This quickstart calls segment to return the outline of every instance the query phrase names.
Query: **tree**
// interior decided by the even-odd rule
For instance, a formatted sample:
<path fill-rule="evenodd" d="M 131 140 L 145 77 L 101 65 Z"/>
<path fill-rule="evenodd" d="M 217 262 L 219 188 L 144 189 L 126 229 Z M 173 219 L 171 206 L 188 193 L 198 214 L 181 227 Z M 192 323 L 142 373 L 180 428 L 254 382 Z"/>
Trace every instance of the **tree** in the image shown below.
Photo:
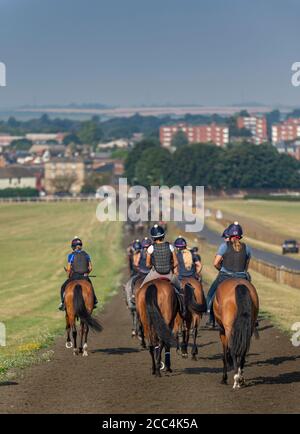
<path fill-rule="evenodd" d="M 177 149 L 186 145 L 189 143 L 187 135 L 181 130 L 180 130 L 176 132 L 176 133 L 173 137 L 171 143 L 172 147 L 174 147 Z"/>
<path fill-rule="evenodd" d="M 77 134 L 72 133 L 67 135 L 66 135 L 63 140 L 63 144 L 66 146 L 68 146 L 70 144 L 80 144 L 81 142 Z"/>
<path fill-rule="evenodd" d="M 12 149 L 20 151 L 27 151 L 32 147 L 33 143 L 31 140 L 25 139 L 20 139 L 12 141 L 10 146 L 11 148 Z"/>
<path fill-rule="evenodd" d="M 95 149 L 97 146 L 99 142 L 103 137 L 103 132 L 99 124 L 92 121 L 87 121 L 83 123 L 78 135 L 79 138 L 82 143 L 87 144 L 91 146 Z"/>
<path fill-rule="evenodd" d="M 70 193 L 72 185 L 73 185 L 77 178 L 76 175 L 62 175 L 60 176 L 56 176 L 51 182 L 52 185 L 55 190 L 56 193 Z"/>
<path fill-rule="evenodd" d="M 160 145 L 158 141 L 157 140 L 149 139 L 144 139 L 136 144 L 133 149 L 129 152 L 128 156 L 125 162 L 125 175 L 127 178 L 129 183 L 133 184 L 135 180 L 135 172 L 136 166 L 145 150 L 150 149 L 154 150 L 156 149 L 160 149 Z"/>
<path fill-rule="evenodd" d="M 159 147 L 157 148 L 153 148 L 147 149 L 142 153 L 138 162 L 136 166 L 135 172 L 135 176 L 138 183 L 148 188 L 152 185 L 159 185 L 168 184 L 168 180 L 170 176 L 172 169 L 173 161 L 171 153 L 167 150 L 163 148 Z"/>

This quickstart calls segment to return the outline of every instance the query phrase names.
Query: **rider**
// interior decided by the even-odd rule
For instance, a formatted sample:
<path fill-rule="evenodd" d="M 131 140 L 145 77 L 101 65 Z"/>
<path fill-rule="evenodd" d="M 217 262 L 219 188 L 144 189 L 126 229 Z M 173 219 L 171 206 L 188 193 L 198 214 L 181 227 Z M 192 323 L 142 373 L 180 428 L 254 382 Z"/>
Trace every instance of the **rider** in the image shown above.
<path fill-rule="evenodd" d="M 181 235 L 175 240 L 174 245 L 177 250 L 176 254 L 178 262 L 178 277 L 180 281 L 186 277 L 193 277 L 198 279 L 202 268 L 200 256 L 195 253 L 187 248 L 187 244 L 185 239 Z"/>
<path fill-rule="evenodd" d="M 72 253 L 69 254 L 67 259 L 68 263 L 66 268 L 66 272 L 68 273 L 69 277 L 64 283 L 61 288 L 61 303 L 58 310 L 65 310 L 64 299 L 64 295 L 65 289 L 68 283 L 74 280 L 86 279 L 90 282 L 93 291 L 94 299 L 94 309 L 98 303 L 98 302 L 92 283 L 88 276 L 88 275 L 92 270 L 92 265 L 90 257 L 86 252 L 82 250 L 82 241 L 76 236 L 71 243 Z"/>
<path fill-rule="evenodd" d="M 210 314 L 210 320 L 207 325 L 214 325 L 213 301 L 217 288 L 224 280 L 232 278 L 240 278 L 250 280 L 250 274 L 247 272 L 251 256 L 251 251 L 248 246 L 240 241 L 243 236 L 243 231 L 238 222 L 234 222 L 224 231 L 223 236 L 225 240 L 228 239 L 229 241 L 222 243 L 216 255 L 214 262 L 214 266 L 219 272 L 218 276 L 211 286 L 207 296 L 207 301 L 208 311 Z"/>
<path fill-rule="evenodd" d="M 133 269 L 132 276 L 136 276 L 138 272 L 138 268 L 136 264 L 136 259 L 140 254 L 142 247 L 142 245 L 139 239 L 137 239 L 133 241 L 132 245 L 133 253 L 132 257 Z"/>
<path fill-rule="evenodd" d="M 144 280 L 142 286 L 152 280 L 158 279 L 163 277 L 169 279 L 175 288 L 177 292 L 181 292 L 181 284 L 176 274 L 178 273 L 178 262 L 174 247 L 169 242 L 165 241 L 165 230 L 160 226 L 156 224 L 151 228 L 150 233 L 153 243 L 147 250 L 146 264 L 147 268 L 151 269 Z"/>
<path fill-rule="evenodd" d="M 145 276 L 149 273 L 150 269 L 148 268 L 146 263 L 147 257 L 147 249 L 151 246 L 152 242 L 148 237 L 146 237 L 142 240 L 141 244 L 141 248 L 134 256 L 134 265 L 138 272 L 139 277 Z"/>

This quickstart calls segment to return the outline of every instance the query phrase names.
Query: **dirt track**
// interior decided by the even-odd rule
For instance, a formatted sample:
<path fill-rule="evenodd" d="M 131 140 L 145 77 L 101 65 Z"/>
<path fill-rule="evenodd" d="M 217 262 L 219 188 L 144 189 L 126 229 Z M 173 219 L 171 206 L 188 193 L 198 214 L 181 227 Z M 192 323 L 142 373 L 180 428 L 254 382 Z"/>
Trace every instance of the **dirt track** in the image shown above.
<path fill-rule="evenodd" d="M 92 335 L 89 344 L 90 354 L 88 358 L 74 357 L 71 350 L 65 350 L 64 339 L 59 338 L 53 348 L 55 356 L 51 362 L 34 366 L 24 371 L 24 375 L 11 384 L 0 384 L 0 413 L 7 413 L 152 413 L 200 413 L 215 412 L 238 413 L 244 412 L 255 413 L 300 412 L 300 349 L 293 347 L 287 337 L 263 320 L 260 324 L 261 340 L 253 341 L 245 372 L 249 386 L 239 391 L 233 391 L 231 386 L 220 385 L 222 367 L 221 350 L 217 331 L 201 330 L 199 357 L 198 361 L 184 360 L 172 350 L 172 359 L 174 372 L 159 379 L 150 375 L 150 358 L 147 351 L 140 350 L 138 341 L 130 337 L 130 317 L 120 293 L 111 300 L 101 315 L 101 319 L 105 328 L 102 334 Z M 232 383 L 232 372 L 229 379 Z"/>

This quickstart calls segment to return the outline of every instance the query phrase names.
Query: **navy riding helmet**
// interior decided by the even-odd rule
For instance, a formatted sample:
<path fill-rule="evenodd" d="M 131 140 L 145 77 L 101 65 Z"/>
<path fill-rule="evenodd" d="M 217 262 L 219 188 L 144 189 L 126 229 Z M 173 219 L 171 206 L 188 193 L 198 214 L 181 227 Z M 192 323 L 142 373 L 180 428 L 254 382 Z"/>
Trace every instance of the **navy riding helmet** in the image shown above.
<path fill-rule="evenodd" d="M 151 238 L 154 239 L 163 238 L 165 236 L 165 232 L 163 228 L 160 226 L 156 224 L 151 228 L 150 232 Z"/>
<path fill-rule="evenodd" d="M 174 245 L 175 247 L 179 249 L 183 249 L 187 247 L 187 243 L 185 239 L 181 236 L 180 236 L 175 240 Z"/>
<path fill-rule="evenodd" d="M 142 248 L 146 248 L 150 247 L 150 246 L 152 243 L 150 239 L 146 237 L 142 240 L 141 246 Z"/>
<path fill-rule="evenodd" d="M 136 239 L 138 240 L 135 240 L 132 244 L 132 246 L 135 251 L 139 251 L 140 250 L 142 246 L 140 240 Z"/>
<path fill-rule="evenodd" d="M 224 231 L 222 235 L 222 238 L 229 238 L 229 227 L 227 227 Z"/>
<path fill-rule="evenodd" d="M 81 246 L 81 248 L 83 244 L 81 240 L 82 239 L 80 239 L 77 237 L 76 237 L 72 240 L 71 244 L 71 248 L 74 249 L 78 246 Z"/>
<path fill-rule="evenodd" d="M 242 238 L 243 236 L 243 230 L 241 226 L 238 222 L 235 222 L 229 226 L 228 229 L 228 233 L 229 237 L 235 237 Z"/>

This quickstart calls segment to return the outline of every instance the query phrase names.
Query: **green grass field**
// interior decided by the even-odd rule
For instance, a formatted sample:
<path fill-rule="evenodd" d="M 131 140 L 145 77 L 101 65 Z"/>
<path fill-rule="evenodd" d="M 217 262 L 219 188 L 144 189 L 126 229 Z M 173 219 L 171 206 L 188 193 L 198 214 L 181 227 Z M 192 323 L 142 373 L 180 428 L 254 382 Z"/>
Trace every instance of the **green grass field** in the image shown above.
<path fill-rule="evenodd" d="M 215 200 L 206 202 L 206 207 L 216 209 L 220 209 L 230 214 L 234 214 L 237 219 L 240 217 L 250 218 L 277 233 L 284 235 L 288 233 L 291 238 L 299 238 L 300 230 L 300 202 L 271 201 L 257 200 L 249 200 L 235 199 L 233 200 Z"/>
<path fill-rule="evenodd" d="M 64 314 L 57 310 L 60 299 L 58 290 L 67 276 L 63 269 L 67 255 L 70 251 L 70 241 L 76 235 L 83 239 L 85 249 L 90 253 L 94 269 L 92 274 L 98 276 L 92 280 L 101 304 L 115 291 L 120 283 L 124 259 L 121 244 L 122 227 L 120 223 L 98 222 L 95 215 L 96 203 L 51 203 L 49 204 L 4 204 L 0 206 L 0 227 L 1 231 L 0 248 L 1 277 L 0 290 L 0 322 L 5 323 L 7 336 L 6 347 L 0 347 L 0 374 L 13 367 L 23 367 L 37 357 L 36 350 L 47 346 L 56 334 L 64 332 Z"/>

